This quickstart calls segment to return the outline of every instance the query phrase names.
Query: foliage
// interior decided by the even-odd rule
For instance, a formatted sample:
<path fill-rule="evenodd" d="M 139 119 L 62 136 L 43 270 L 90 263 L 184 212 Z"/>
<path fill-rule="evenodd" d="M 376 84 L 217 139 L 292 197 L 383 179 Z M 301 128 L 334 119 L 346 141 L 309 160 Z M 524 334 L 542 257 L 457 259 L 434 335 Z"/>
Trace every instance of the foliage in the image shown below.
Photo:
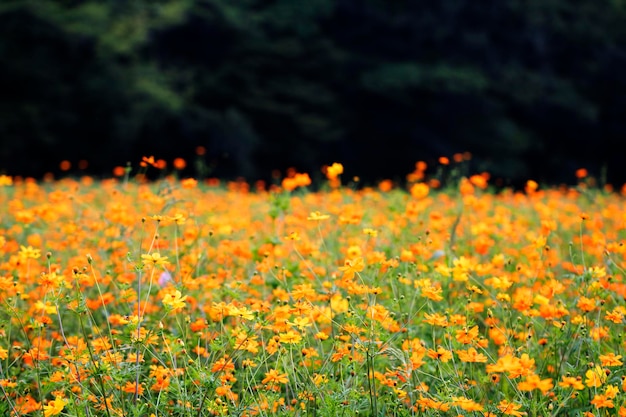
<path fill-rule="evenodd" d="M 492 5 L 452 0 L 434 2 L 327 0 L 308 0 L 305 5 L 288 0 L 184 0 L 132 1 L 10 0 L 0 4 L 0 89 L 0 167 L 8 173 L 32 176 L 55 170 L 61 159 L 89 161 L 88 171 L 102 176 L 110 166 L 138 159 L 145 153 L 189 157 L 197 146 L 205 146 L 207 163 L 218 177 L 270 178 L 271 170 L 291 167 L 313 173 L 326 159 L 341 159 L 372 184 L 376 179 L 401 176 L 416 159 L 427 159 L 468 149 L 474 153 L 476 168 L 519 184 L 528 176 L 559 183 L 583 161 L 598 175 L 604 167 L 611 182 L 624 181 L 614 149 L 620 144 L 625 126 L 619 110 L 624 107 L 625 85 L 623 78 L 626 12 L 622 2 L 552 0 L 528 4 L 515 0 L 505 0 Z"/>

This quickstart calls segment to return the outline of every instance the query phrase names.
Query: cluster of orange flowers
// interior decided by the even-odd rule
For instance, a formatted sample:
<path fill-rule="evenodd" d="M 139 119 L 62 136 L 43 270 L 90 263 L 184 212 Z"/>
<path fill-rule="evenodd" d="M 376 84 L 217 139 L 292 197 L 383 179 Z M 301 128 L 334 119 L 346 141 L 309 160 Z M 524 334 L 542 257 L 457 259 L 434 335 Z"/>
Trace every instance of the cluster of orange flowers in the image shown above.
<path fill-rule="evenodd" d="M 324 169 L 331 188 L 317 193 L 292 193 L 296 188 L 311 185 L 309 175 L 294 172 L 282 181 L 281 215 L 270 215 L 275 200 L 268 191 L 251 191 L 237 182 L 224 187 L 170 178 L 151 184 L 106 180 L 93 187 L 90 181 L 60 180 L 52 186 L 1 177 L 0 252 L 0 407 L 7 415 L 73 415 L 87 408 L 95 415 L 125 415 L 136 412 L 155 416 L 191 413 L 254 415 L 313 412 L 326 416 L 343 406 L 372 414 L 390 412 L 496 416 L 560 415 L 574 409 L 577 415 L 626 415 L 626 377 L 622 359 L 626 290 L 624 279 L 626 216 L 621 196 L 589 188 L 543 189 L 530 180 L 524 192 L 487 193 L 488 174 L 460 178 L 456 187 L 445 192 L 433 191 L 425 177 L 426 165 L 418 164 L 407 193 L 385 183 L 383 190 L 341 188 L 339 179 L 344 167 L 336 163 Z"/>

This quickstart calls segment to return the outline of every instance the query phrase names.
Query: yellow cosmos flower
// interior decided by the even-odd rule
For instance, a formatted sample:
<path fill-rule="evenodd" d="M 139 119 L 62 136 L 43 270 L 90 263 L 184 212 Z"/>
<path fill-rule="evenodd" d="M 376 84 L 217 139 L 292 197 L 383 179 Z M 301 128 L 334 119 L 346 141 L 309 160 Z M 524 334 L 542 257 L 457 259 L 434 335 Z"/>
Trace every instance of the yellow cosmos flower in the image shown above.
<path fill-rule="evenodd" d="M 302 336 L 299 333 L 292 330 L 287 331 L 289 332 L 279 334 L 279 338 L 280 343 L 289 344 L 297 344 L 302 340 Z"/>
<path fill-rule="evenodd" d="M 183 296 L 180 291 L 176 290 L 173 294 L 169 293 L 165 295 L 162 301 L 164 305 L 171 309 L 173 311 L 182 310 L 185 306 L 185 300 L 187 299 L 187 295 Z"/>
<path fill-rule="evenodd" d="M 600 365 L 596 365 L 595 368 L 588 370 L 585 375 L 586 376 L 585 383 L 589 388 L 599 387 L 606 381 L 607 375 L 604 369 Z"/>
<path fill-rule="evenodd" d="M 325 220 L 330 218 L 330 216 L 326 214 L 322 214 L 322 213 L 318 211 L 313 211 L 315 212 L 311 212 L 309 216 L 308 215 L 307 220 L 318 221 Z"/>
<path fill-rule="evenodd" d="M 36 259 L 40 257 L 41 253 L 40 249 L 33 248 L 32 246 L 24 247 L 26 246 L 20 246 L 20 249 L 19 256 L 24 259 Z"/>
<path fill-rule="evenodd" d="M 241 307 L 241 308 L 234 306 L 230 305 L 229 308 L 228 315 L 238 317 L 245 320 L 253 320 L 254 318 L 254 312 L 250 310 L 246 307 Z"/>
<path fill-rule="evenodd" d="M 44 417 L 48 417 L 60 414 L 64 408 L 67 401 L 64 399 L 59 397 L 55 397 L 55 399 L 48 402 L 44 407 Z"/>
<path fill-rule="evenodd" d="M 0 175 L 0 186 L 9 186 L 13 185 L 13 181 L 12 177 L 5 175 Z"/>
<path fill-rule="evenodd" d="M 169 264 L 168 257 L 162 257 L 159 253 L 153 252 L 155 253 L 147 254 L 142 254 L 141 256 L 142 260 L 144 263 L 144 265 L 157 266 L 163 266 Z"/>

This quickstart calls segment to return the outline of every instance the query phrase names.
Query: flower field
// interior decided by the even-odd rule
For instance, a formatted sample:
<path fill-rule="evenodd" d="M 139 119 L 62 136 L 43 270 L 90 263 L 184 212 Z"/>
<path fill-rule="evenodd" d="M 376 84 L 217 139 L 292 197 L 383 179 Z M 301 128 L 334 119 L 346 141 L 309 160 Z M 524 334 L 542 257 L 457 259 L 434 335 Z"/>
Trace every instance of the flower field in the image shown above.
<path fill-rule="evenodd" d="M 388 180 L 376 188 L 354 189 L 341 185 L 341 164 L 326 168 L 327 181 L 320 191 L 306 191 L 311 179 L 305 174 L 292 173 L 277 187 L 255 190 L 242 182 L 223 184 L 168 177 L 150 183 L 137 179 L 29 181 L 0 176 L 0 314 L 0 415 L 13 416 L 457 416 L 626 416 L 624 351 L 626 211 L 622 195 L 582 184 L 574 188 L 542 189 L 530 180 L 524 192 L 490 192 L 486 175 L 460 178 L 443 189 L 423 177 L 424 165 L 409 176 L 408 190 L 395 189 Z"/>

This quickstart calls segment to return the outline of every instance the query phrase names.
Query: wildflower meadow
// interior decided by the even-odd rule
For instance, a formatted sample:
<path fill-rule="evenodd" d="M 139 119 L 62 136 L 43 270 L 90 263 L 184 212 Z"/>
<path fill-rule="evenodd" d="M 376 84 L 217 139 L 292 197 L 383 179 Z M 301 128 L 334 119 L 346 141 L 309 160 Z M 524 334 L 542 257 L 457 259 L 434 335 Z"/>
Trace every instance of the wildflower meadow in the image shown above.
<path fill-rule="evenodd" d="M 144 172 L 160 168 L 153 158 L 145 158 L 136 172 L 120 167 L 115 178 L 98 180 L 88 177 L 40 182 L 0 175 L 0 367 L 0 416 L 185 416 L 626 416 L 626 373 L 623 363 L 626 284 L 626 214 L 623 193 L 595 185 L 583 170 L 577 171 L 577 187 L 543 187 L 529 179 L 524 190 L 491 189 L 489 174 L 465 174 L 462 156 L 455 162 L 442 157 L 435 168 L 419 162 L 404 188 L 385 180 L 373 187 L 353 187 L 338 162 L 324 168 L 324 183 L 312 191 L 310 175 L 293 171 L 270 186 L 178 177 L 175 170 L 156 181 L 145 181 Z"/>

